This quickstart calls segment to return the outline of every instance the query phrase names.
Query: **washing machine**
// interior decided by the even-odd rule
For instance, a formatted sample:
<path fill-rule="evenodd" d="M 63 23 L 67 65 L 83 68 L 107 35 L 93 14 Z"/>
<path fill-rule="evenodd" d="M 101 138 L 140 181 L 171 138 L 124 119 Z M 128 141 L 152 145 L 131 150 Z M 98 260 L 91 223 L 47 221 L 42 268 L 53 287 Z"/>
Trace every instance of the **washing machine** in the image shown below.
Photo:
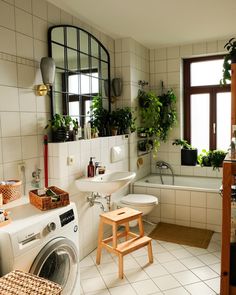
<path fill-rule="evenodd" d="M 70 205 L 56 209 L 43 212 L 39 210 L 30 204 L 26 204 L 19 206 L 10 209 L 12 221 L 9 225 L 0 228 L 0 275 L 4 275 L 15 269 L 18 269 L 23 271 L 32 273 L 60 284 L 63 288 L 63 295 L 80 295 L 79 262 L 78 220 L 75 203 L 71 203 Z"/>

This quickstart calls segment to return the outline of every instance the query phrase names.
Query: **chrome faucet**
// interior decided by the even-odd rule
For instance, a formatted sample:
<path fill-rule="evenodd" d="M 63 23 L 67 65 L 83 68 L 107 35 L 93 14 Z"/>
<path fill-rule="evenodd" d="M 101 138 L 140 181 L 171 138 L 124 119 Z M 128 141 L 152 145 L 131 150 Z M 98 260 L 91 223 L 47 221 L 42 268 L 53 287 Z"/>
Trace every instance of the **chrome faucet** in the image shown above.
<path fill-rule="evenodd" d="M 160 173 L 161 183 L 164 184 L 164 182 L 162 176 L 162 170 L 170 169 L 169 170 L 171 171 L 172 179 L 172 185 L 174 185 L 174 172 L 172 166 L 168 163 L 164 161 L 157 161 L 156 164 L 156 169 L 157 167 L 160 171 Z"/>

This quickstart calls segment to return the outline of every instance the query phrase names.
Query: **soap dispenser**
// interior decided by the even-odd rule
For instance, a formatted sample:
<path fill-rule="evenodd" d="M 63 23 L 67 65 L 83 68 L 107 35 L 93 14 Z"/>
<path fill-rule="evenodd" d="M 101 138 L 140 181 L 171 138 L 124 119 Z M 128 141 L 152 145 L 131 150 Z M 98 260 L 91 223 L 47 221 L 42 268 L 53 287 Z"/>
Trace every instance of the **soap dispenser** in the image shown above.
<path fill-rule="evenodd" d="M 87 177 L 94 177 L 95 173 L 95 167 L 93 163 L 93 157 L 90 157 L 89 166 L 88 164 L 87 171 Z"/>

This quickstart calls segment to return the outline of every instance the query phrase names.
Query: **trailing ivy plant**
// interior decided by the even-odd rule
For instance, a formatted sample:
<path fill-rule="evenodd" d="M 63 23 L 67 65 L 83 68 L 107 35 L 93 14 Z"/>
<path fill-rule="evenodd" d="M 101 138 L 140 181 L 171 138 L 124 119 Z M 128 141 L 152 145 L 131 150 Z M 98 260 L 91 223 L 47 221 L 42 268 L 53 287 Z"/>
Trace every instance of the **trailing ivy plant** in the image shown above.
<path fill-rule="evenodd" d="M 140 89 L 138 93 L 139 106 L 139 110 L 141 121 L 141 125 L 138 129 L 144 129 L 148 137 L 153 137 L 153 156 L 156 157 L 157 155 L 158 148 L 160 145 L 160 141 L 166 141 L 170 130 L 176 122 L 176 111 L 175 109 L 176 97 L 171 89 L 166 93 L 159 96 L 152 92 L 146 92 Z"/>
<path fill-rule="evenodd" d="M 231 67 L 231 62 L 236 62 L 236 40 L 235 38 L 231 38 L 225 45 L 224 48 L 229 52 L 225 55 L 223 65 L 223 77 L 220 81 L 221 86 L 222 85 L 227 84 L 227 81 L 231 81 L 231 71 L 230 73 Z"/>

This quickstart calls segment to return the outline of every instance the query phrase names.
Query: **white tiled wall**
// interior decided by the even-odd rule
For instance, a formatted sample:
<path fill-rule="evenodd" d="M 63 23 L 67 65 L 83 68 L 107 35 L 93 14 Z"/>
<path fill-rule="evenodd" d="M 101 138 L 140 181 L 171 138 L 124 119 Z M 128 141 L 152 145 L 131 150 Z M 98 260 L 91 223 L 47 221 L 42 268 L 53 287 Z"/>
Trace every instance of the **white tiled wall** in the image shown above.
<path fill-rule="evenodd" d="M 30 187 L 30 183 L 32 178 L 31 173 L 38 167 L 43 168 L 43 162 L 42 139 L 44 132 L 44 128 L 50 116 L 50 101 L 49 97 L 36 97 L 34 90 L 35 85 L 41 83 L 41 75 L 39 69 L 39 62 L 42 57 L 47 55 L 47 31 L 50 26 L 63 23 L 76 25 L 86 29 L 91 33 L 95 33 L 97 38 L 102 41 L 105 46 L 109 50 L 111 57 L 111 73 L 114 74 L 114 43 L 113 39 L 91 27 L 44 0 L 24 0 L 6 1 L 0 0 L 0 36 L 1 40 L 0 45 L 0 179 L 15 178 L 19 178 L 19 174 L 17 166 L 19 162 L 24 161 L 26 164 L 27 186 Z"/>
<path fill-rule="evenodd" d="M 82 140 L 73 142 L 57 143 L 49 143 L 49 185 L 56 185 L 64 189 L 70 193 L 71 200 L 75 201 L 78 209 L 79 215 L 80 243 L 80 256 L 81 258 L 85 256 L 97 247 L 97 237 L 99 216 L 102 212 L 99 205 L 95 205 L 94 207 L 90 207 L 86 199 L 87 198 L 87 194 L 79 192 L 75 184 L 75 180 L 87 174 L 87 167 L 90 157 L 95 157 L 94 161 L 98 161 L 101 165 L 105 165 L 107 170 L 123 171 L 127 171 L 129 168 L 128 152 L 129 148 L 129 139 L 122 136 L 116 136 L 112 137 L 107 137 L 88 140 Z M 111 148 L 115 146 L 123 146 L 125 151 L 125 156 L 123 160 L 115 163 L 111 163 Z M 124 195 L 127 191 L 128 187 L 112 195 L 112 203 L 119 198 L 120 195 Z M 67 161 L 68 157 L 74 157 L 74 161 L 73 165 L 69 166 Z M 102 199 L 104 205 L 107 211 L 106 199 Z"/>
<path fill-rule="evenodd" d="M 212 230 L 217 232 L 221 232 L 222 197 L 218 193 L 214 193 L 194 191 L 187 190 L 150 188 L 142 186 L 134 185 L 133 189 L 135 193 L 145 193 L 153 195 L 158 198 L 159 204 L 154 209 L 148 216 L 148 220 L 156 223 L 160 221 L 175 224 L 194 227 L 200 228 L 204 228 Z"/>

